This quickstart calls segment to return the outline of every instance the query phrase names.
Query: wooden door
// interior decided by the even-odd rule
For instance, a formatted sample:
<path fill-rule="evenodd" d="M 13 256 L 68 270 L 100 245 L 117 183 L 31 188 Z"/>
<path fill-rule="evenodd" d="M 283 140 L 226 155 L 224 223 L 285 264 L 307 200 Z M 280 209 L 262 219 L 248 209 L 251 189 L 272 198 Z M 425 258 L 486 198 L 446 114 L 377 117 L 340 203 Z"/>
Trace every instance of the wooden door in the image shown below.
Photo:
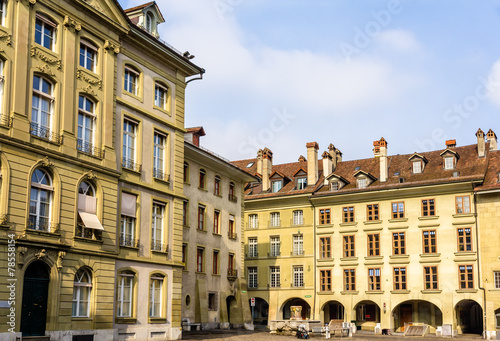
<path fill-rule="evenodd" d="M 400 310 L 400 318 L 401 330 L 404 331 L 404 329 L 405 323 L 409 323 L 412 322 L 412 312 L 413 308 L 412 305 L 406 304 L 405 305 L 401 305 Z"/>

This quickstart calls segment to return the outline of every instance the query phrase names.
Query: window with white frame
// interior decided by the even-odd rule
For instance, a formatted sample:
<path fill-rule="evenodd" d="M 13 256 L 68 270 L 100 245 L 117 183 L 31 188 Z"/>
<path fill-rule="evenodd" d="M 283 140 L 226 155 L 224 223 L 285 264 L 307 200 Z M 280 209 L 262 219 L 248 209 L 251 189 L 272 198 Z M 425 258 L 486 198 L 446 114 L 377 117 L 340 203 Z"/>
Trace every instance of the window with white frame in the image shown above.
<path fill-rule="evenodd" d="M 445 170 L 450 170 L 454 168 L 454 157 L 446 157 L 444 158 Z"/>
<path fill-rule="evenodd" d="M 33 173 L 31 180 L 30 202 L 29 225 L 30 229 L 45 231 L 50 232 L 50 215 L 53 193 L 54 189 L 53 189 L 51 176 L 45 170 L 38 168 Z"/>
<path fill-rule="evenodd" d="M 79 65 L 90 71 L 95 72 L 97 60 L 97 48 L 92 44 L 84 40 L 81 40 L 80 45 L 80 56 Z"/>
<path fill-rule="evenodd" d="M 304 285 L 304 275 L 303 266 L 294 266 L 293 269 L 293 286 L 296 287 L 303 287 Z"/>
<path fill-rule="evenodd" d="M 335 182 L 331 182 L 331 191 L 338 191 L 340 188 L 339 181 L 333 181 Z"/>
<path fill-rule="evenodd" d="M 124 71 L 124 90 L 134 95 L 137 95 L 137 91 L 139 78 L 139 73 L 131 68 L 130 67 L 126 67 Z"/>
<path fill-rule="evenodd" d="M 306 177 L 302 177 L 297 179 L 297 190 L 302 190 L 306 188 L 307 186 L 307 179 Z"/>
<path fill-rule="evenodd" d="M 293 235 L 293 255 L 303 255 L 304 251 L 303 250 L 303 235 L 299 234 L 297 235 Z"/>
<path fill-rule="evenodd" d="M 92 279 L 91 275 L 88 270 L 82 268 L 75 274 L 73 288 L 72 313 L 72 317 L 89 317 L 90 311 L 90 306 L 92 283 Z"/>
<path fill-rule="evenodd" d="M 165 180 L 164 168 L 165 156 L 165 143 L 166 137 L 165 135 L 155 131 L 154 133 L 153 158 L 153 176 L 158 179 Z"/>
<path fill-rule="evenodd" d="M 248 287 L 251 288 L 257 288 L 258 286 L 258 276 L 257 267 L 249 267 L 248 270 Z"/>
<path fill-rule="evenodd" d="M 0 25 L 5 26 L 6 8 L 6 6 L 7 0 L 0 0 Z"/>
<path fill-rule="evenodd" d="M 89 239 L 100 240 L 102 239 L 102 232 L 104 229 L 97 216 L 97 203 L 96 190 L 93 184 L 88 181 L 82 181 L 79 186 L 78 195 L 78 215 L 76 236 Z"/>
<path fill-rule="evenodd" d="M 274 212 L 270 214 L 271 223 L 271 227 L 276 227 L 280 226 L 280 213 L 278 212 Z"/>
<path fill-rule="evenodd" d="M 420 160 L 418 161 L 414 161 L 413 164 L 413 173 L 416 174 L 420 173 L 422 172 L 422 168 L 421 166 L 422 164 Z"/>
<path fill-rule="evenodd" d="M 278 236 L 272 236 L 274 237 L 270 237 L 270 256 L 273 257 L 280 256 L 280 237 Z"/>
<path fill-rule="evenodd" d="M 45 138 L 49 138 L 50 136 L 52 110 L 52 104 L 54 100 L 53 93 L 53 84 L 46 79 L 34 74 L 33 79 L 32 113 L 31 116 L 31 134 L 37 136 Z"/>
<path fill-rule="evenodd" d="M 5 62 L 1 59 L 0 60 L 0 116 L 3 112 L 3 98 L 5 79 L 4 70 L 4 66 Z M 3 124 L 3 118 L 0 122 L 1 123 Z M 0 6 L 1 8 L 1 4 Z"/>
<path fill-rule="evenodd" d="M 158 274 L 153 274 L 150 280 L 150 298 L 149 317 L 162 317 L 162 293 L 164 278 L 163 276 Z"/>
<path fill-rule="evenodd" d="M 248 227 L 251 228 L 258 228 L 258 215 L 256 214 L 250 214 L 248 217 L 249 222 Z"/>
<path fill-rule="evenodd" d="M 293 211 L 293 225 L 302 225 L 304 223 L 303 218 L 303 211 L 301 210 L 296 210 L 298 211 Z"/>
<path fill-rule="evenodd" d="M 79 98 L 78 124 L 77 149 L 80 151 L 90 154 L 94 154 L 94 123 L 96 118 L 95 111 L 95 106 L 94 102 L 87 97 L 80 95 Z"/>
<path fill-rule="evenodd" d="M 363 189 L 367 187 L 367 182 L 366 178 L 359 178 L 361 179 L 357 179 L 357 187 L 361 189 Z"/>
<path fill-rule="evenodd" d="M 157 251 L 166 251 L 166 247 L 163 244 L 163 221 L 164 217 L 165 205 L 160 203 L 154 202 L 152 206 L 152 237 L 151 246 L 152 250 Z"/>
<path fill-rule="evenodd" d="M 118 279 L 117 305 L 117 317 L 133 317 L 133 292 L 134 278 L 134 274 L 129 272 L 124 272 L 119 274 Z"/>
<path fill-rule="evenodd" d="M 270 269 L 270 287 L 277 288 L 275 287 L 280 287 L 280 267 L 278 266 L 271 266 Z"/>
<path fill-rule="evenodd" d="M 258 251 L 257 237 L 250 237 L 252 238 L 248 238 L 248 248 L 249 246 L 248 253 L 248 257 L 257 257 L 258 255 Z"/>
<path fill-rule="evenodd" d="M 282 186 L 282 181 L 280 180 L 275 180 L 277 181 L 272 181 L 271 184 L 272 192 L 275 193 L 281 190 Z"/>
<path fill-rule="evenodd" d="M 135 237 L 136 210 L 137 196 L 129 193 L 122 192 L 121 198 L 121 213 L 120 236 L 120 246 L 138 247 L 138 242 Z"/>
<path fill-rule="evenodd" d="M 136 145 L 137 123 L 127 119 L 124 119 L 123 124 L 123 155 L 122 166 L 129 169 L 135 169 L 136 149 Z"/>
<path fill-rule="evenodd" d="M 35 24 L 35 42 L 40 45 L 50 50 L 53 50 L 55 38 L 56 24 L 41 15 L 37 14 Z"/>
<path fill-rule="evenodd" d="M 158 83 L 155 83 L 155 98 L 154 105 L 166 111 L 168 88 Z"/>
<path fill-rule="evenodd" d="M 146 17 L 146 23 L 145 28 L 148 33 L 153 33 L 153 28 L 154 18 L 151 12 L 147 12 Z"/>

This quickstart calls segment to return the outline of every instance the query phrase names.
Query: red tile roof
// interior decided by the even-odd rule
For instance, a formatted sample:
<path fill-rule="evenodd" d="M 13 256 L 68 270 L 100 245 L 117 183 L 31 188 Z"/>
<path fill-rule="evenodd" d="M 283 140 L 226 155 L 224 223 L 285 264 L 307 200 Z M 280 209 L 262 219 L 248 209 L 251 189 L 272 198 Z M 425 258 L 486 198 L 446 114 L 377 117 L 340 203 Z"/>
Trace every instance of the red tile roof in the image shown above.
<path fill-rule="evenodd" d="M 490 151 L 489 153 L 488 168 L 484 180 L 483 184 L 475 188 L 476 191 L 482 191 L 489 190 L 500 189 L 500 151 Z"/>

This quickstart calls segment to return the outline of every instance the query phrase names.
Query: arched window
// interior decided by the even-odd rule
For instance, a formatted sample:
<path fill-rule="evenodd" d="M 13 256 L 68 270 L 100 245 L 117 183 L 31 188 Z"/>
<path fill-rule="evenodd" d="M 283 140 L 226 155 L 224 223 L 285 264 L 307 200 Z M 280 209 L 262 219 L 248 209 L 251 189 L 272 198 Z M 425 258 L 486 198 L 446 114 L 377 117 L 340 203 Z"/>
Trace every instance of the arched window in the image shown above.
<path fill-rule="evenodd" d="M 53 95 L 53 86 L 51 82 L 44 78 L 38 75 L 34 75 L 33 78 L 32 115 L 31 113 L 31 134 L 40 137 L 48 139 L 51 138 L 51 124 L 52 104 L 54 99 Z"/>
<path fill-rule="evenodd" d="M 94 124 L 96 116 L 95 115 L 95 106 L 94 102 L 87 97 L 80 94 L 79 99 L 78 122 L 78 129 L 77 150 L 93 155 L 94 153 Z"/>
<path fill-rule="evenodd" d="M 80 58 L 79 65 L 91 71 L 95 72 L 95 68 L 97 61 L 97 53 L 98 49 L 92 44 L 89 42 L 85 40 L 81 40 L 80 45 Z"/>
<path fill-rule="evenodd" d="M 128 271 L 119 273 L 118 279 L 117 302 L 117 317 L 133 317 L 133 291 L 135 276 L 133 272 Z"/>
<path fill-rule="evenodd" d="M 164 276 L 160 274 L 155 274 L 151 276 L 150 285 L 150 300 L 149 317 L 161 317 L 163 312 L 162 310 L 163 302 L 162 296 L 163 294 L 163 290 Z"/>
<path fill-rule="evenodd" d="M 31 229 L 50 232 L 50 215 L 53 192 L 52 180 L 49 174 L 45 170 L 37 168 L 33 173 L 31 181 L 30 206 L 29 221 L 29 228 Z"/>
<path fill-rule="evenodd" d="M 156 82 L 155 85 L 155 100 L 154 104 L 155 106 L 160 108 L 166 110 L 167 101 L 168 89 L 166 86 L 160 83 Z"/>
<path fill-rule="evenodd" d="M 153 33 L 153 27 L 154 19 L 152 14 L 150 13 L 152 12 L 148 12 L 146 15 L 146 31 L 150 33 Z"/>
<path fill-rule="evenodd" d="M 35 30 L 35 42 L 40 45 L 50 50 L 53 50 L 55 37 L 56 25 L 55 23 L 43 16 L 39 14 L 36 15 Z"/>
<path fill-rule="evenodd" d="M 5 80 L 4 71 L 4 63 L 5 63 L 1 58 L 0 60 L 0 115 L 4 114 L 3 113 L 3 97 Z M 8 120 L 6 120 L 6 117 L 0 116 L 0 123 L 1 125 L 5 125 Z M 0 7 L 1 9 L 1 5 L 0 3 Z"/>
<path fill-rule="evenodd" d="M 97 216 L 97 204 L 96 191 L 94 185 L 88 181 L 82 181 L 79 187 L 78 202 L 78 214 L 76 236 L 89 239 L 101 240 L 103 228 Z"/>
<path fill-rule="evenodd" d="M 74 278 L 73 298 L 72 311 L 72 317 L 89 317 L 90 311 L 90 304 L 92 285 L 92 278 L 90 272 L 86 269 L 80 269 L 76 274 Z"/>

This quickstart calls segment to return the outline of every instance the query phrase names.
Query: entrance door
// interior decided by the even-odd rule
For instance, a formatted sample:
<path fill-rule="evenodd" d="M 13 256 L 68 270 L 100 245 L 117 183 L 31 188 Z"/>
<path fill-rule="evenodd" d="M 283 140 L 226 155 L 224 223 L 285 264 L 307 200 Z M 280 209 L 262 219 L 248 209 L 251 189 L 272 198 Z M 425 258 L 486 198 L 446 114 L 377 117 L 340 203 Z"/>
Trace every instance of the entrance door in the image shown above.
<path fill-rule="evenodd" d="M 21 331 L 24 336 L 44 336 L 45 334 L 47 307 L 47 303 L 49 280 L 49 274 L 46 266 L 42 261 L 38 261 L 31 264 L 26 271 L 24 280 L 22 304 L 21 323 Z"/>
<path fill-rule="evenodd" d="M 404 329 L 405 323 L 409 323 L 412 322 L 412 312 L 413 308 L 412 305 L 406 304 L 400 306 L 400 313 L 401 319 L 400 319 L 402 331 L 404 331 Z"/>

